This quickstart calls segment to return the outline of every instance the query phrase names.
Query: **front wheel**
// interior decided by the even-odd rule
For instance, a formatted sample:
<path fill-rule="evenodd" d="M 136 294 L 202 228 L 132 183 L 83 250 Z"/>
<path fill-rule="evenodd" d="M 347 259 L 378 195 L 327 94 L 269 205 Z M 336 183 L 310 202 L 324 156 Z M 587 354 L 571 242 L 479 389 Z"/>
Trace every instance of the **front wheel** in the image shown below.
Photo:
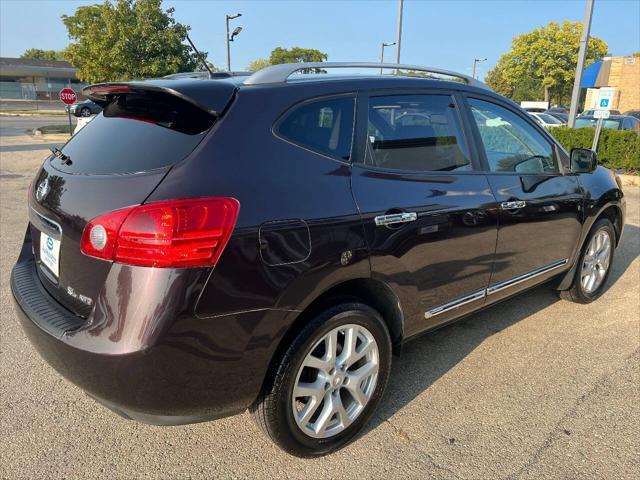
<path fill-rule="evenodd" d="M 251 409 L 257 423 L 278 446 L 289 453 L 302 457 L 310 457 L 324 455 L 344 446 L 362 429 L 382 397 L 388 379 L 391 361 L 391 341 L 386 325 L 377 311 L 359 302 L 336 305 L 315 317 L 298 335 L 284 353 L 276 370 L 269 379 L 261 396 Z"/>
<path fill-rule="evenodd" d="M 616 234 L 612 223 L 604 218 L 597 221 L 591 230 L 579 258 L 573 283 L 568 290 L 560 292 L 562 298 L 578 303 L 590 303 L 599 297 L 604 291 L 610 272 L 614 253 Z"/>
<path fill-rule="evenodd" d="M 89 108 L 85 107 L 81 109 L 81 116 L 84 117 L 88 117 L 91 115 L 91 111 Z"/>

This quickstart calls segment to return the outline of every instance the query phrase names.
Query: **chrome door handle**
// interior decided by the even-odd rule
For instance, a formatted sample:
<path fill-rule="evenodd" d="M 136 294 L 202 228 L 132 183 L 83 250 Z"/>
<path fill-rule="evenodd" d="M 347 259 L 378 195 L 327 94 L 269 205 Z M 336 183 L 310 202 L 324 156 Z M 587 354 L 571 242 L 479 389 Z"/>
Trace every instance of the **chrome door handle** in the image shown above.
<path fill-rule="evenodd" d="M 417 213 L 413 212 L 401 212 L 403 213 L 381 215 L 374 218 L 376 226 L 384 226 L 396 224 L 403 223 L 411 222 L 417 220 Z"/>
<path fill-rule="evenodd" d="M 500 206 L 501 210 L 510 210 L 521 209 L 525 207 L 526 205 L 526 201 L 509 201 L 507 202 L 502 202 Z"/>

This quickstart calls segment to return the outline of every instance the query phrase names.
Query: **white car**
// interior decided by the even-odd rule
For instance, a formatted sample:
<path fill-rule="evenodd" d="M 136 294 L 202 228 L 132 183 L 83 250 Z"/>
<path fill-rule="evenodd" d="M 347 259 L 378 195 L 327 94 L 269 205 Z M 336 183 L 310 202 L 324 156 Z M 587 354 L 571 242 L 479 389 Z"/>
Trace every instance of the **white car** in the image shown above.
<path fill-rule="evenodd" d="M 561 121 L 554 117 L 548 114 L 544 113 L 532 112 L 528 112 L 538 123 L 544 127 L 556 127 L 564 125 Z"/>

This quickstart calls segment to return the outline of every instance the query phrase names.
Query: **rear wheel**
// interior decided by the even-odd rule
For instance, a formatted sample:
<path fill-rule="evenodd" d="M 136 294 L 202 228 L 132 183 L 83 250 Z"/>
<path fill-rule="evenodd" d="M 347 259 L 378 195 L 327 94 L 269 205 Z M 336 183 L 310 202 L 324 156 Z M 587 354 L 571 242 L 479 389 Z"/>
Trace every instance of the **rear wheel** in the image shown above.
<path fill-rule="evenodd" d="M 391 342 L 386 326 L 377 311 L 363 304 L 349 303 L 336 306 L 318 315 L 301 331 L 284 354 L 276 370 L 265 386 L 264 391 L 251 410 L 257 423 L 276 444 L 289 453 L 303 457 L 321 456 L 346 445 L 364 426 L 379 402 L 387 383 L 391 360 Z"/>
<path fill-rule="evenodd" d="M 593 227 L 580 255 L 573 283 L 569 289 L 560 293 L 562 298 L 578 303 L 590 303 L 599 297 L 604 291 L 609 274 L 614 252 L 616 235 L 612 223 L 604 218 L 597 221 Z"/>
<path fill-rule="evenodd" d="M 80 112 L 82 117 L 88 117 L 91 115 L 91 111 L 89 108 L 85 107 L 83 107 Z"/>

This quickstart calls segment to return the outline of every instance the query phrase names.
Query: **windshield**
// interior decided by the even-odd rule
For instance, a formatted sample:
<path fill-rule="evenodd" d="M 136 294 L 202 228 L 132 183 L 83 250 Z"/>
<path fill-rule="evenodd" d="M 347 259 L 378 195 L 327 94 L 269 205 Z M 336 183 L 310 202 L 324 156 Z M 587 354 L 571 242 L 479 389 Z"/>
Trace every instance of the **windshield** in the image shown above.
<path fill-rule="evenodd" d="M 575 124 L 575 128 L 586 127 L 595 127 L 598 119 L 592 118 L 577 118 Z M 603 121 L 603 128 L 610 129 L 614 129 L 616 130 L 620 128 L 620 121 L 613 119 L 607 119 Z"/>

